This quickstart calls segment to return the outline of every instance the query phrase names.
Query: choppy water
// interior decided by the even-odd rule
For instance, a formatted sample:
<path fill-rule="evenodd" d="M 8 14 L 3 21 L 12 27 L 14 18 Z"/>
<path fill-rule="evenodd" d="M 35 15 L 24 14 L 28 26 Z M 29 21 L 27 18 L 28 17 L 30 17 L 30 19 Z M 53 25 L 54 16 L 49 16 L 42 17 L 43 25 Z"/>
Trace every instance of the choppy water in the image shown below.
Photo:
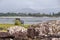
<path fill-rule="evenodd" d="M 20 19 L 24 21 L 24 24 L 34 24 L 46 21 L 51 20 L 60 20 L 60 17 L 20 17 Z M 15 18 L 0 18 L 0 23 L 5 23 L 14 24 L 15 20 Z"/>

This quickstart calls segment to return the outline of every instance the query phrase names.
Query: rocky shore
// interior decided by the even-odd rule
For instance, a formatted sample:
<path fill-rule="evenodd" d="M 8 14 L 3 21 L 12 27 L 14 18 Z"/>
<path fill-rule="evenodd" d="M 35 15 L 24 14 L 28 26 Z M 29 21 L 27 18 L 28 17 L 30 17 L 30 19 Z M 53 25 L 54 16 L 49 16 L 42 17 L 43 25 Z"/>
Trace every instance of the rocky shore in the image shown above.
<path fill-rule="evenodd" d="M 38 38 L 38 37 L 42 35 L 48 36 L 49 35 L 60 35 L 60 20 L 52 20 L 44 22 L 37 24 L 33 24 L 28 27 L 30 28 L 25 29 L 24 27 L 20 27 L 16 26 L 17 27 L 8 28 L 8 31 L 10 34 L 15 36 L 15 39 L 19 39 L 20 38 L 21 40 L 25 39 L 28 40 L 32 39 L 39 40 L 60 40 L 60 38 L 42 38 L 44 39 Z M 31 39 L 28 39 L 29 38 Z"/>

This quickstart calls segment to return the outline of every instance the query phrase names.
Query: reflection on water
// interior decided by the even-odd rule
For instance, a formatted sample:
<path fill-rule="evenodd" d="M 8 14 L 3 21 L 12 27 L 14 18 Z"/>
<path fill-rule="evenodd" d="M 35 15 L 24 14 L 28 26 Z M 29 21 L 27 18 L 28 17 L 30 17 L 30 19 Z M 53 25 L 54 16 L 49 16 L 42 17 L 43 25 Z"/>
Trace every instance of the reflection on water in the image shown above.
<path fill-rule="evenodd" d="M 24 24 L 31 24 L 38 23 L 50 20 L 60 20 L 60 17 L 24 17 L 22 18 L 23 17 L 19 18 L 24 21 Z M 7 23 L 14 24 L 15 18 L 0 18 L 0 23 Z"/>

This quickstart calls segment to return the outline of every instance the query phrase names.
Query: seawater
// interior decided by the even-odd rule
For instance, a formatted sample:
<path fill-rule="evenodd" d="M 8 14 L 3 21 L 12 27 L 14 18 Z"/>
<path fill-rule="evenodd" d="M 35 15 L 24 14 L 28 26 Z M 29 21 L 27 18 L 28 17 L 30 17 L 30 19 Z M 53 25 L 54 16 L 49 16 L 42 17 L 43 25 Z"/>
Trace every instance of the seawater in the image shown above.
<path fill-rule="evenodd" d="M 34 24 L 46 21 L 53 20 L 60 20 L 60 17 L 20 17 L 21 20 L 24 21 L 24 24 Z M 5 24 L 5 23 L 10 24 L 14 24 L 15 22 L 15 18 L 0 18 L 0 23 Z"/>

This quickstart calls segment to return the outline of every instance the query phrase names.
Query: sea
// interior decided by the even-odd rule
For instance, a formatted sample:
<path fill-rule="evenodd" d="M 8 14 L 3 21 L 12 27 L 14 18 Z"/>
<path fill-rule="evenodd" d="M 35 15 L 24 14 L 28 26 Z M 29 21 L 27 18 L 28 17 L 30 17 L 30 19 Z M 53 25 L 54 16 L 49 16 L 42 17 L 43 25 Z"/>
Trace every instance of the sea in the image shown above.
<path fill-rule="evenodd" d="M 15 23 L 15 19 L 17 18 L 21 18 L 19 19 L 21 20 L 25 23 L 23 24 L 35 24 L 47 21 L 52 20 L 60 20 L 60 17 L 0 17 L 0 23 L 3 24 L 14 24 Z"/>

